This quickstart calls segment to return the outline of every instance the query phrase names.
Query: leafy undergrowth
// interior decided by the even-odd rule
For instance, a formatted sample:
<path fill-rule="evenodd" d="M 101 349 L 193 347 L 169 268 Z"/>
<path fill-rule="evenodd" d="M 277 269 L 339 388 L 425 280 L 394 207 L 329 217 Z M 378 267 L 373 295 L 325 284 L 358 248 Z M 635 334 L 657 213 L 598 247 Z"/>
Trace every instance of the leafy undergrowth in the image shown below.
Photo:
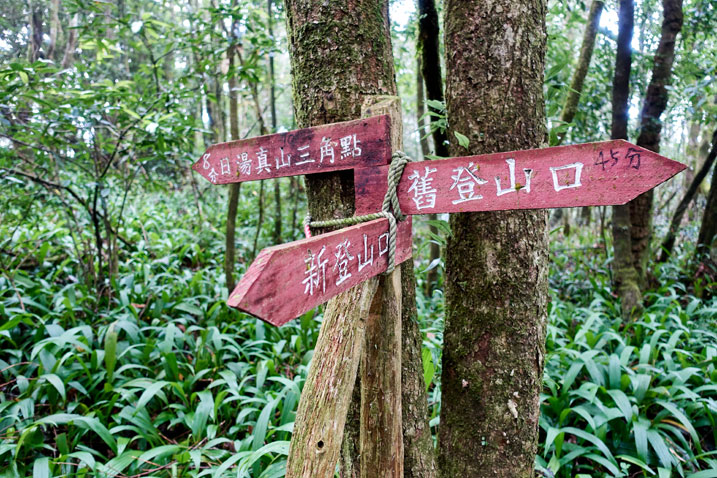
<path fill-rule="evenodd" d="M 118 272 L 100 298 L 83 283 L 71 243 L 59 215 L 44 211 L 42 221 L 20 226 L 0 225 L 0 247 L 15 254 L 5 256 L 0 288 L 0 476 L 247 476 L 267 478 L 283 476 L 296 409 L 320 325 L 320 314 L 309 313 L 279 329 L 227 308 L 221 261 L 224 246 L 220 229 L 208 228 L 185 211 L 192 209 L 192 199 L 178 194 L 169 199 L 145 200 L 133 206 L 122 232 L 134 248 L 121 258 Z M 612 295 L 603 252 L 564 252 L 554 254 L 551 276 L 552 298 L 537 471 L 544 476 L 668 476 L 717 477 L 716 302 L 693 297 L 678 272 L 688 266 L 673 262 L 658 269 L 659 288 L 649 295 L 647 309 L 639 320 L 623 327 L 619 317 L 619 305 Z M 434 429 L 438 426 L 443 302 L 440 289 L 429 299 L 419 291 L 418 306 L 424 337 L 423 355 Z M 240 205 L 239 237 L 253 237 L 252 202 Z M 209 217 L 222 215 L 220 206 L 206 209 Z M 245 254 L 251 240 L 241 240 L 238 253 Z"/>
<path fill-rule="evenodd" d="M 688 269 L 690 265 L 670 263 L 660 266 L 657 272 L 659 287 L 645 296 L 646 308 L 640 319 L 625 323 L 621 320 L 619 304 L 613 297 L 603 254 L 577 254 L 569 256 L 560 253 L 553 257 L 552 290 L 553 294 L 548 331 L 546 364 L 540 423 L 541 437 L 536 465 L 544 476 L 655 476 L 659 477 L 686 476 L 697 478 L 717 477 L 717 300 L 699 300 L 686 289 L 687 277 L 680 277 L 679 271 Z"/>

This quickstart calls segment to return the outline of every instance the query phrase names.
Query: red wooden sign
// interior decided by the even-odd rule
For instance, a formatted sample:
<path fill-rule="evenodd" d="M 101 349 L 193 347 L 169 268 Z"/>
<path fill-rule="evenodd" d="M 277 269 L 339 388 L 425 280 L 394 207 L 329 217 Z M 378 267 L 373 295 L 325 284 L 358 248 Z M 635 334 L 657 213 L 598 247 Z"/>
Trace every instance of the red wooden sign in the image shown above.
<path fill-rule="evenodd" d="M 551 208 L 623 204 L 660 184 L 686 168 L 686 166 L 622 140 L 612 141 L 430 161 L 409 163 L 405 168 L 397 189 L 401 209 L 404 214 L 417 214 Z M 387 187 L 387 167 L 359 169 L 355 170 L 356 214 L 360 215 L 379 210 Z"/>
<path fill-rule="evenodd" d="M 310 238 L 264 249 L 245 273 L 227 301 L 227 305 L 243 310 L 276 326 L 280 326 L 342 292 L 386 270 L 388 263 L 388 219 L 379 219 Z M 411 223 L 410 218 L 398 224 L 395 264 L 397 265 L 411 257 L 412 250 Z"/>
<path fill-rule="evenodd" d="M 348 169 L 389 164 L 391 156 L 390 125 L 388 114 L 370 118 L 303 129 L 213 145 L 205 153 L 192 167 L 197 172 L 214 184 L 224 184 Z"/>

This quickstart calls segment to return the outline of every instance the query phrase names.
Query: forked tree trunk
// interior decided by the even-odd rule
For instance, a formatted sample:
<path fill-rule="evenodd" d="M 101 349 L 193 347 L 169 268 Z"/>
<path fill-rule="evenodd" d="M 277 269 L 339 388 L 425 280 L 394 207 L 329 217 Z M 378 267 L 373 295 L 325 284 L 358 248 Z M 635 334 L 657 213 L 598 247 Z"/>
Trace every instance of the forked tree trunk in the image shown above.
<path fill-rule="evenodd" d="M 636 144 L 654 152 L 659 152 L 660 136 L 662 128 L 661 116 L 667 106 L 668 96 L 667 88 L 670 83 L 675 55 L 676 38 L 680 31 L 683 23 L 682 0 L 663 0 L 663 20 L 660 40 L 655 54 L 652 75 L 646 94 L 641 113 L 641 130 Z M 654 190 L 649 190 L 629 203 L 631 227 L 631 241 L 634 267 L 637 273 L 639 286 L 644 290 L 647 283 L 647 266 L 650 255 L 650 242 L 652 234 L 653 204 Z"/>
<path fill-rule="evenodd" d="M 443 395 L 439 432 L 439 468 L 442 477 L 532 477 L 538 437 L 539 397 L 542 386 L 548 295 L 548 259 L 547 214 L 543 211 L 514 211 L 510 212 L 452 214 L 451 219 L 452 234 L 446 252 L 446 319 L 441 382 Z M 469 138 L 468 154 L 478 154 L 542 147 L 545 136 L 543 83 L 546 30 L 546 1 L 515 2 L 511 0 L 447 0 L 445 4 L 445 32 L 447 67 L 447 112 L 451 132 L 460 132 Z M 466 151 L 452 144 L 450 153 L 464 155 Z M 487 185 L 481 187 L 481 194 L 497 194 Z"/>
<path fill-rule="evenodd" d="M 623 319 L 627 319 L 641 308 L 641 294 L 637 279 L 637 274 L 633 262 L 630 228 L 630 213 L 628 205 L 613 206 L 612 213 L 612 227 L 614 252 L 613 269 L 613 279 L 615 288 L 621 300 L 622 313 Z M 619 20 L 615 71 L 613 81 L 611 139 L 627 139 L 629 95 L 629 81 L 631 69 L 631 44 L 634 26 L 634 7 L 633 0 L 619 0 L 619 9 L 618 16 Z"/>
<path fill-rule="evenodd" d="M 697 252 L 711 252 L 712 247 L 716 238 L 717 232 L 717 166 L 713 170 L 710 188 L 699 234 L 697 244 Z M 710 157 L 714 157 L 717 153 L 717 131 L 713 137 L 712 148 L 710 153 Z"/>
<path fill-rule="evenodd" d="M 712 135 L 712 147 L 708 156 L 700 169 L 693 179 L 687 191 L 677 207 L 671 221 L 670 227 L 666 236 L 662 243 L 660 261 L 665 262 L 672 253 L 676 239 L 677 232 L 680 226 L 683 217 L 689 205 L 694 198 L 700 186 L 708 174 L 714 162 L 717 155 L 717 129 Z"/>
<path fill-rule="evenodd" d="M 292 66 L 294 102 L 298 127 L 305 127 L 359 118 L 364 97 L 396 94 L 389 30 L 387 0 L 336 0 L 329 2 L 318 0 L 287 0 L 285 4 Z M 287 477 L 307 476 L 332 476 L 337 461 L 348 403 L 344 398 L 351 397 L 358 360 L 356 355 L 347 354 L 331 368 L 331 361 L 337 350 L 337 344 L 346 344 L 348 340 L 358 341 L 363 328 L 361 311 L 356 310 L 355 299 L 370 291 L 373 281 L 369 281 L 333 299 L 326 305 L 324 322 L 297 414 L 287 468 Z M 422 380 L 422 376 L 412 372 L 422 370 L 420 350 L 406 352 L 406 347 L 422 343 L 415 318 L 415 298 L 413 289 L 406 286 L 407 279 L 413 278 L 412 261 L 406 261 L 399 270 L 403 278 L 402 334 L 403 348 L 402 402 L 403 432 L 405 448 L 405 476 L 434 476 L 423 474 L 411 474 L 409 456 L 413 453 L 425 455 L 426 450 L 415 451 L 420 444 L 431 442 L 426 413 L 426 395 L 422 384 L 418 394 L 410 382 Z M 306 176 L 306 185 L 309 210 L 315 220 L 351 216 L 354 210 L 354 188 L 352 171 Z M 334 394 L 343 398 L 331 402 L 332 412 L 306 399 L 308 395 L 319 391 L 317 377 L 320 372 L 324 377 L 334 373 L 341 373 L 342 380 L 335 383 Z M 328 319 L 351 310 L 352 320 L 337 321 L 329 328 Z M 331 444 L 323 439 L 320 449 L 316 436 L 332 436 Z M 316 474 L 319 461 L 329 464 Z"/>

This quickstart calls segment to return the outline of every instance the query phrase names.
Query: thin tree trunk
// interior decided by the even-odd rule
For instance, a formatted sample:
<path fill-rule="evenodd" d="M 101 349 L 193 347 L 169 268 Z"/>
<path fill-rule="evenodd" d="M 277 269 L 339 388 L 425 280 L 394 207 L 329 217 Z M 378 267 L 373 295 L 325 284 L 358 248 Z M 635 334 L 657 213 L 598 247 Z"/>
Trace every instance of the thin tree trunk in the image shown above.
<path fill-rule="evenodd" d="M 30 2 L 30 10 L 29 14 L 30 24 L 30 41 L 28 45 L 28 58 L 30 62 L 32 62 L 45 57 L 42 50 L 43 36 L 43 6 L 40 1 L 36 0 L 34 2 Z"/>
<path fill-rule="evenodd" d="M 74 61 L 74 56 L 77 45 L 79 18 L 78 14 L 74 14 L 70 21 L 68 36 L 66 46 L 61 65 L 62 70 L 70 67 Z"/>
<path fill-rule="evenodd" d="M 589 68 L 593 52 L 601 14 L 605 3 L 601 0 L 593 0 L 588 16 L 586 27 L 584 31 L 580 54 L 576 68 L 574 72 L 561 115 L 561 122 L 571 124 L 576 114 L 585 79 Z M 558 134 L 558 145 L 562 144 L 567 132 L 562 132 Z"/>
<path fill-rule="evenodd" d="M 292 176 L 290 179 L 290 187 L 292 207 L 291 222 L 291 232 L 290 237 L 294 238 L 296 233 L 297 227 L 298 206 L 299 200 L 299 186 L 300 182 L 297 178 Z"/>
<path fill-rule="evenodd" d="M 580 54 L 576 68 L 574 72 L 561 115 L 561 122 L 565 124 L 572 123 L 577 112 L 578 106 L 584 83 L 589 67 L 594 49 L 600 18 L 605 3 L 601 0 L 593 0 L 588 16 L 586 27 L 584 31 Z M 590 217 L 590 208 L 585 205 L 582 209 L 581 218 Z M 564 140 L 567 132 L 563 131 L 558 134 L 557 145 L 561 145 Z M 569 222 L 565 214 L 564 225 L 564 230 L 569 230 Z"/>
<path fill-rule="evenodd" d="M 712 175 L 711 184 L 702 220 L 697 242 L 697 252 L 703 251 L 710 253 L 714 244 L 715 238 L 717 234 L 717 167 L 714 167 Z M 717 153 L 717 132 L 713 135 L 712 148 L 709 156 L 714 158 Z"/>
<path fill-rule="evenodd" d="M 253 244 L 251 257 L 255 259 L 258 245 L 258 241 L 261 231 L 263 225 L 264 217 L 264 180 L 261 180 L 260 183 L 259 199 L 258 208 L 258 216 L 255 234 Z"/>
<path fill-rule="evenodd" d="M 420 55 L 417 55 L 416 62 L 416 92 L 417 111 L 416 113 L 419 137 L 419 142 L 423 160 L 427 160 L 430 154 L 429 135 L 429 129 L 424 116 L 425 114 L 425 97 L 424 90 L 425 90 L 423 74 L 422 73 L 422 60 Z"/>
<path fill-rule="evenodd" d="M 538 422 L 544 358 L 548 293 L 548 257 L 547 214 L 543 211 L 515 211 L 495 213 L 464 213 L 451 215 L 452 234 L 446 250 L 445 306 L 446 312 L 441 383 L 443 393 L 439 432 L 439 468 L 442 477 L 532 477 L 538 437 Z M 447 0 L 445 4 L 445 35 L 447 66 L 447 111 L 450 130 L 460 132 L 469 137 L 468 154 L 476 154 L 541 147 L 545 137 L 543 83 L 546 29 L 546 1 L 515 2 L 508 0 Z M 451 153 L 457 154 L 465 151 L 452 144 Z M 496 194 L 487 188 L 482 194 Z"/>
<path fill-rule="evenodd" d="M 672 253 L 676 238 L 677 231 L 680 226 L 683 217 L 689 205 L 694 198 L 700 186 L 709 172 L 714 162 L 717 155 L 717 129 L 712 135 L 712 147 L 708 156 L 700 169 L 693 179 L 686 193 L 676 209 L 671 222 L 670 227 L 661 247 L 662 251 L 659 261 L 664 263 Z"/>
<path fill-rule="evenodd" d="M 424 85 L 424 80 L 422 72 L 422 63 L 421 56 L 417 55 L 416 85 L 417 98 L 417 120 L 418 124 L 422 157 L 425 161 L 430 152 L 427 129 L 423 116 L 425 112 Z M 424 287 L 424 292 L 427 297 L 431 297 L 434 289 L 438 281 L 438 267 L 433 267 L 427 272 Z M 431 239 L 429 246 L 429 265 L 433 265 L 436 260 L 440 257 L 440 246 L 435 240 Z M 438 229 L 434 224 L 429 224 L 429 229 L 432 234 L 438 235 Z M 427 216 L 429 221 L 434 221 L 438 219 L 437 214 L 431 214 Z"/>
<path fill-rule="evenodd" d="M 641 129 L 636 145 L 658 153 L 662 127 L 661 115 L 667 107 L 668 95 L 667 88 L 670 84 L 675 53 L 676 38 L 680 31 L 683 23 L 682 0 L 663 0 L 663 20 L 660 39 L 654 59 L 652 74 L 641 113 Z M 630 227 L 633 261 L 638 278 L 638 285 L 644 290 L 647 284 L 647 266 L 650 255 L 650 244 L 652 229 L 654 190 L 649 190 L 629 203 L 631 228 Z"/>
<path fill-rule="evenodd" d="M 422 72 L 426 88 L 426 95 L 429 100 L 444 102 L 442 72 L 440 59 L 439 40 L 440 31 L 438 15 L 434 0 L 418 0 L 419 30 L 418 36 L 417 49 L 421 58 Z M 442 157 L 448 157 L 448 146 L 447 131 L 436 128 L 433 132 L 435 155 Z M 437 117 L 431 116 L 431 122 L 437 121 Z M 435 108 L 429 107 L 432 112 L 438 112 Z"/>
<path fill-rule="evenodd" d="M 361 113 L 362 100 L 365 96 L 392 95 L 396 94 L 389 30 L 387 0 L 336 0 L 329 2 L 314 0 L 287 0 L 285 4 L 293 77 L 293 83 L 297 125 L 303 127 L 357 118 Z M 327 422 L 325 411 L 309 400 L 322 384 L 307 379 L 297 415 L 287 466 L 287 477 L 306 476 L 331 476 L 339 456 L 339 445 L 333 442 L 319 457 L 313 447 L 304 446 L 313 430 L 324 430 L 333 437 L 343 437 L 345 410 L 333 409 L 337 421 Z M 430 443 L 426 413 L 420 416 L 414 411 L 427 408 L 425 390 L 421 385 L 422 395 L 406 395 L 414 389 L 406 381 L 423 380 L 421 376 L 406 371 L 422 370 L 419 351 L 410 355 L 414 362 L 407 364 L 405 345 L 420 337 L 416 322 L 407 319 L 402 321 L 403 371 L 401 388 L 403 396 L 402 416 L 405 456 L 409 456 L 418 439 Z M 305 177 L 308 205 L 313 218 L 317 220 L 350 216 L 354 210 L 354 188 L 352 172 L 338 172 Z M 345 321 L 328 324 L 325 318 L 322 331 L 312 363 L 310 378 L 316 369 L 322 370 L 324 379 L 334 373 L 325 366 L 330 357 L 319 354 L 321 347 L 335 348 L 337 342 L 327 343 L 337 333 L 346 344 L 348 337 L 355 337 L 356 325 Z M 415 290 L 407 292 L 407 278 L 413 278 L 412 261 L 406 261 L 401 267 L 403 298 L 402 317 L 415 317 Z M 339 296 L 326 304 L 326 318 L 345 309 L 356 309 L 354 304 Z M 326 473 L 321 475 L 302 470 L 302 466 L 314 466 L 318 460 L 329 463 Z M 348 355 L 342 358 L 339 370 L 350 370 L 358 362 Z M 404 476 L 434 476 L 411 473 L 409 461 L 405 458 Z M 355 375 L 349 379 L 348 397 L 355 382 Z M 354 289 L 365 290 L 370 281 Z M 406 333 L 408 321 L 412 325 Z M 347 389 L 340 392 L 344 398 Z"/>
<path fill-rule="evenodd" d="M 613 266 L 613 279 L 616 291 L 621 299 L 622 315 L 625 320 L 641 309 L 641 293 L 637 281 L 637 273 L 634 267 L 631 244 L 630 221 L 630 213 L 628 205 L 613 206 L 612 225 L 614 255 Z M 612 118 L 611 135 L 612 139 L 627 139 L 629 92 L 629 81 L 631 69 L 631 46 L 634 24 L 634 7 L 633 0 L 619 0 L 619 18 L 616 61 L 615 71 L 613 81 L 612 106 Z"/>
<path fill-rule="evenodd" d="M 274 190 L 274 220 L 273 241 L 275 245 L 281 243 L 282 227 L 281 195 L 280 180 L 276 178 L 273 182 Z M 272 49 L 269 54 L 269 82 L 270 98 L 271 132 L 275 133 L 277 129 L 277 115 L 276 110 L 275 87 L 274 54 Z M 267 24 L 269 36 L 273 42 L 273 11 L 272 6 L 273 0 L 267 0 L 267 9 L 268 19 Z"/>
<path fill-rule="evenodd" d="M 55 55 L 58 38 L 62 32 L 62 29 L 59 18 L 60 0 L 51 0 L 50 19 L 50 40 L 47 53 L 47 59 L 54 59 Z"/>
<path fill-rule="evenodd" d="M 236 219 L 241 183 L 232 183 L 229 187 L 228 206 L 226 226 L 225 245 L 225 260 L 224 264 L 225 274 L 225 280 L 230 293 L 235 287 L 234 267 L 236 258 Z M 238 98 L 237 91 L 238 87 L 236 75 L 235 60 L 235 55 L 236 47 L 233 47 L 228 50 L 229 60 L 229 91 L 230 113 L 230 132 L 233 140 L 239 140 L 238 111 Z"/>

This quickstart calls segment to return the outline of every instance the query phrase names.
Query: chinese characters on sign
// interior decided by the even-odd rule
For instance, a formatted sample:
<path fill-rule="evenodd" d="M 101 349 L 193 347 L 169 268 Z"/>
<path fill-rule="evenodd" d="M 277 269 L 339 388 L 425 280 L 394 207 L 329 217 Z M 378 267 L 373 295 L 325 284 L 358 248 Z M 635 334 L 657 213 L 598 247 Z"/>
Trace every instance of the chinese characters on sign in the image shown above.
<path fill-rule="evenodd" d="M 222 184 L 356 168 L 389 164 L 391 155 L 390 146 L 389 121 L 387 116 L 378 116 L 372 118 L 317 127 L 220 144 L 211 146 L 198 162 L 193 165 L 193 169 L 214 184 Z"/>
<path fill-rule="evenodd" d="M 621 140 L 595 143 L 440 160 L 408 163 L 397 190 L 402 213 L 417 214 L 550 208 L 622 204 L 680 172 L 685 166 Z M 365 214 L 379 209 L 382 196 L 373 192 L 386 189 L 386 167 L 356 170 L 356 214 Z"/>
<path fill-rule="evenodd" d="M 389 249 L 388 219 L 379 219 L 288 244 L 276 246 L 263 250 L 248 270 L 228 299 L 227 303 L 276 325 L 281 325 L 355 285 L 379 274 L 387 269 Z M 399 264 L 411 256 L 412 241 L 411 236 L 411 218 L 398 224 L 395 264 Z"/>

